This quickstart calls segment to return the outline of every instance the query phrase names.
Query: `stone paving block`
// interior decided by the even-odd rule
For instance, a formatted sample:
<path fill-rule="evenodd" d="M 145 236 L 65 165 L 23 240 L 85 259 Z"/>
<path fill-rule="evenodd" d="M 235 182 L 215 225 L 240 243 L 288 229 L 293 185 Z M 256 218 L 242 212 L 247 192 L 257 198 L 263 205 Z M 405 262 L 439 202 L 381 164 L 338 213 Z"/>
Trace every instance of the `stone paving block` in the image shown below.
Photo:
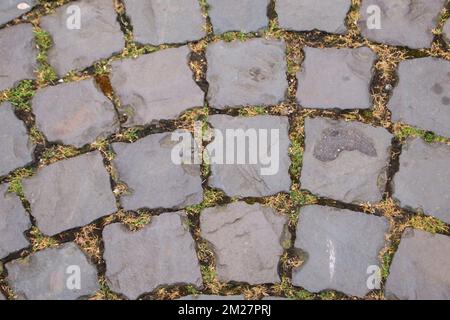
<path fill-rule="evenodd" d="M 176 299 L 179 300 L 192 300 L 196 301 L 215 300 L 244 300 L 244 297 L 239 295 L 228 296 L 210 295 L 191 295 Z"/>
<path fill-rule="evenodd" d="M 399 82 L 388 104 L 388 108 L 392 111 L 392 121 L 406 123 L 450 138 L 450 62 L 442 59 L 432 58 L 428 58 L 415 59 L 400 62 L 398 72 Z"/>
<path fill-rule="evenodd" d="M 145 44 L 159 45 L 162 44 L 183 43 L 200 39 L 205 36 L 205 26 L 206 22 L 202 15 L 200 6 L 198 0 L 173 0 L 169 1 L 163 0 L 149 0 L 145 1 L 125 0 L 126 13 L 130 17 L 135 41 Z"/>
<path fill-rule="evenodd" d="M 83 226 L 103 216 L 109 215 L 116 211 L 115 199 L 111 190 L 110 178 L 103 164 L 103 159 L 98 151 L 60 161 L 38 170 L 35 176 L 23 181 L 24 191 L 26 198 L 30 203 L 32 214 L 36 219 L 38 228 L 45 234 L 53 235 L 69 229 Z"/>
<path fill-rule="evenodd" d="M 294 246 L 304 252 L 307 258 L 301 267 L 293 271 L 293 284 L 302 287 L 311 292 L 318 292 L 329 289 L 335 290 L 353 296 L 364 297 L 370 290 L 367 285 L 368 275 L 368 268 L 372 266 L 379 266 L 379 254 L 385 245 L 385 236 L 389 229 L 389 224 L 387 218 L 368 215 L 364 213 L 314 205 L 302 208 L 300 214 L 296 240 Z"/>
<path fill-rule="evenodd" d="M 126 296 L 130 299 L 137 299 L 140 295 L 151 292 L 161 286 L 168 285 L 190 284 L 198 287 L 202 287 L 202 279 L 195 249 L 195 244 L 186 226 L 185 216 L 183 212 L 172 212 L 153 217 L 150 224 L 139 231 L 131 232 L 124 226 L 120 224 L 108 225 L 103 232 L 103 236 L 105 247 L 104 258 L 106 262 L 106 275 L 111 289 Z"/>
<path fill-rule="evenodd" d="M 437 27 L 438 17 L 447 0 L 399 0 L 395 1 L 389 0 L 364 0 L 360 9 L 361 18 L 358 24 L 364 37 L 372 41 L 391 45 L 402 46 L 406 46 L 414 49 L 430 47 L 433 40 L 433 35 L 432 30 Z M 375 22 L 379 21 L 379 26 Z"/>
<path fill-rule="evenodd" d="M 286 229 L 287 217 L 278 214 L 272 209 L 268 207 L 263 207 L 259 204 L 249 205 L 243 202 L 236 202 L 223 207 L 208 208 L 201 213 L 200 220 L 201 234 L 203 238 L 209 242 L 216 256 L 217 266 L 217 275 L 220 281 L 227 282 L 234 281 L 252 284 L 273 283 L 279 283 L 280 279 L 277 270 L 280 257 L 283 253 L 282 243 L 289 239 Z"/>
<path fill-rule="evenodd" d="M 156 120 L 176 118 L 183 112 L 190 108 L 204 106 L 204 94 L 193 78 L 193 74 L 188 65 L 188 57 L 190 53 L 188 47 L 184 46 L 179 48 L 167 49 L 140 57 L 134 60 L 128 60 L 116 61 L 112 63 L 111 82 L 123 105 L 129 114 L 127 125 L 144 125 Z"/>
<path fill-rule="evenodd" d="M 0 259 L 1 259 L 16 251 L 28 246 L 29 244 L 24 235 L 25 231 L 31 228 L 31 223 L 27 214 L 19 198 L 15 194 L 7 193 L 7 185 L 1 185 L 0 188 Z"/>
<path fill-rule="evenodd" d="M 63 84 L 55 86 L 51 86 L 38 91 L 32 101 L 33 111 L 36 117 L 36 123 L 38 127 L 45 135 L 49 141 L 54 141 L 73 146 L 78 147 L 94 142 L 98 138 L 104 138 L 118 130 L 119 124 L 115 110 L 112 102 L 103 95 L 100 90 L 95 87 L 94 80 L 89 79 L 76 82 Z"/>
<path fill-rule="evenodd" d="M 390 159 L 390 152 L 392 136 L 387 130 L 356 122 L 346 122 L 320 118 L 315 119 L 307 118 L 305 124 L 306 144 L 301 175 L 301 187 L 317 195 L 348 203 L 355 203 L 376 202 L 380 201 L 385 190 L 386 180 L 386 172 Z"/>
<path fill-rule="evenodd" d="M 414 300 L 450 300 L 450 257 L 447 252 L 450 252 L 450 237 L 437 234 L 433 234 L 418 230 L 411 229 L 407 229 L 403 236 L 390 268 L 390 273 L 386 285 L 386 297 L 391 299 Z"/>
<path fill-rule="evenodd" d="M 277 0 L 275 9 L 278 15 L 279 24 L 281 28 L 296 31 L 309 31 L 315 29 L 332 33 L 342 34 L 346 32 L 347 30 L 345 23 L 346 16 L 351 6 L 351 0 L 323 0 L 319 1 L 315 0 Z"/>
<path fill-rule="evenodd" d="M 118 171 L 119 179 L 128 186 L 130 193 L 122 196 L 121 200 L 123 207 L 127 210 L 136 210 L 142 208 L 181 208 L 200 203 L 203 199 L 202 182 L 200 176 L 200 165 L 183 163 L 179 165 L 173 162 L 171 156 L 173 151 L 179 140 L 172 141 L 173 132 L 151 135 L 132 144 L 122 143 L 116 143 L 112 145 L 117 155 L 113 162 Z M 181 133 L 181 130 L 174 133 Z"/>
<path fill-rule="evenodd" d="M 31 24 L 21 24 L 2 29 L 0 32 L 0 55 L 2 58 L 0 62 L 0 91 L 2 91 L 14 87 L 18 82 L 22 80 L 35 78 L 34 74 L 34 70 L 36 66 L 36 61 L 37 51 L 35 47 L 33 28 Z"/>
<path fill-rule="evenodd" d="M 445 41 L 449 44 L 450 44 L 450 20 L 448 20 L 445 24 L 443 28 L 443 36 Z"/>
<path fill-rule="evenodd" d="M 221 0 L 208 0 L 209 8 L 208 13 L 212 23 L 215 34 L 219 34 L 232 31 L 251 32 L 256 32 L 261 29 L 267 27 L 269 21 L 267 15 L 269 0 L 229 0 L 225 1 Z"/>
<path fill-rule="evenodd" d="M 450 160 L 450 147 L 441 143 L 437 143 L 429 144 L 420 139 L 409 140 L 403 148 L 400 158 L 400 167 L 398 173 L 394 176 L 393 187 L 394 191 L 393 198 L 400 202 L 400 206 L 417 211 L 422 211 L 426 214 L 431 215 L 442 220 L 448 224 L 450 224 Z"/>
<path fill-rule="evenodd" d="M 0 301 L 6 300 L 6 298 L 0 291 Z"/>
<path fill-rule="evenodd" d="M 217 42 L 208 46 L 206 55 L 208 63 L 207 79 L 209 83 L 208 100 L 213 108 L 222 109 L 229 107 L 237 107 L 245 105 L 274 105 L 283 101 L 288 88 L 286 76 L 287 69 L 285 57 L 285 43 L 282 41 L 258 39 L 252 39 L 245 42 L 238 41 L 230 42 Z"/>
<path fill-rule="evenodd" d="M 28 12 L 37 4 L 36 0 L 5 0 L 0 3 L 0 25 L 4 24 Z"/>
<path fill-rule="evenodd" d="M 305 59 L 300 70 L 297 74 L 298 81 L 297 100 L 304 108 L 334 109 L 366 109 L 372 107 L 372 100 L 370 94 L 370 85 L 372 77 L 372 68 L 376 58 L 376 54 L 368 48 L 364 47 L 353 49 L 343 49 L 327 48 L 319 49 L 307 47 L 304 49 L 305 55 Z"/>
<path fill-rule="evenodd" d="M 225 115 L 214 115 L 209 117 L 208 121 L 214 129 L 220 131 L 219 137 L 223 135 L 223 139 L 217 137 L 207 146 L 207 150 L 211 157 L 211 175 L 207 183 L 212 187 L 223 190 L 228 196 L 245 197 L 257 197 L 273 195 L 280 192 L 289 192 L 291 183 L 289 169 L 291 162 L 289 156 L 289 120 L 285 117 L 267 116 L 243 117 L 233 117 Z M 235 155 L 228 163 L 228 157 L 232 157 L 231 148 Z"/>
<path fill-rule="evenodd" d="M 82 251 L 73 243 L 68 243 L 56 248 L 47 249 L 35 253 L 24 259 L 15 260 L 5 265 L 8 272 L 7 280 L 14 292 L 20 299 L 35 300 L 73 300 L 87 297 L 95 293 L 99 288 L 97 277 L 97 271 L 95 267 L 88 259 Z M 79 275 L 79 283 L 75 278 Z"/>
<path fill-rule="evenodd" d="M 0 151 L 1 149 L 0 158 L 0 176 L 6 175 L 11 171 L 17 168 L 25 166 L 33 160 L 32 156 L 34 147 L 27 134 L 27 130 L 23 122 L 15 116 L 12 106 L 8 103 L 0 104 Z"/>
<path fill-rule="evenodd" d="M 109 58 L 112 54 L 120 52 L 125 46 L 124 36 L 117 21 L 117 15 L 114 9 L 114 3 L 110 0 L 82 0 L 74 3 L 70 3 L 56 9 L 54 13 L 41 18 L 40 25 L 45 31 L 49 32 L 53 39 L 53 44 L 48 53 L 48 60 L 59 76 L 63 76 L 71 70 L 82 70 L 92 65 L 97 61 L 101 59 Z M 77 13 L 79 13 L 79 22 L 81 22 L 78 29 L 77 23 Z"/>

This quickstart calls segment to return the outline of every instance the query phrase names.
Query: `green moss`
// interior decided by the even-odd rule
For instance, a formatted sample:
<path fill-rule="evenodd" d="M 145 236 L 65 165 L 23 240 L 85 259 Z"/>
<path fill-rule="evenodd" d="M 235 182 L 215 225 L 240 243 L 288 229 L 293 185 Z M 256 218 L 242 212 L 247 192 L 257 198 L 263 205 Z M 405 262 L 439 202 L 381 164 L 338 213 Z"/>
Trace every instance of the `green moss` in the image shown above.
<path fill-rule="evenodd" d="M 22 168 L 24 169 L 19 169 L 14 172 L 11 177 L 9 181 L 8 192 L 17 194 L 18 196 L 22 198 L 24 197 L 22 179 L 32 176 L 34 174 L 34 170 L 29 168 Z"/>
<path fill-rule="evenodd" d="M 37 76 L 37 81 L 39 85 L 44 85 L 56 81 L 58 77 L 53 69 L 48 62 L 48 50 L 53 46 L 53 41 L 49 33 L 38 27 L 34 28 L 35 41 L 39 52 L 37 58 L 38 65 Z"/>
<path fill-rule="evenodd" d="M 25 80 L 20 82 L 17 86 L 6 93 L 6 100 L 10 101 L 13 106 L 18 110 L 26 111 L 30 111 L 31 109 L 29 102 L 35 94 L 36 89 L 33 81 L 29 80 Z"/>

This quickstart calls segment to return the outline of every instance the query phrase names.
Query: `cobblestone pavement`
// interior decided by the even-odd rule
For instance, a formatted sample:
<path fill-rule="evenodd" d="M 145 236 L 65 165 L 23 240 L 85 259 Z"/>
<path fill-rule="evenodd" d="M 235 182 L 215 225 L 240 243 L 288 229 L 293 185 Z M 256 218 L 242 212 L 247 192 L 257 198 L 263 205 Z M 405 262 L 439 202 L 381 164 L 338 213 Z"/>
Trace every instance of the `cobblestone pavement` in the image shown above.
<path fill-rule="evenodd" d="M 450 3 L 446 0 L 170 0 L 81 0 L 77 1 L 13 0 L 0 2 L 0 299 L 356 299 L 450 299 Z M 250 162 L 223 163 L 198 159 L 193 151 L 217 151 L 218 138 L 231 130 L 266 132 L 276 128 L 278 142 L 269 144 L 270 155 L 278 158 L 276 169 L 268 167 L 267 157 Z M 199 161 L 174 163 L 175 135 L 194 135 L 200 127 L 201 136 L 184 155 Z M 255 152 L 245 149 L 245 155 L 254 160 Z"/>

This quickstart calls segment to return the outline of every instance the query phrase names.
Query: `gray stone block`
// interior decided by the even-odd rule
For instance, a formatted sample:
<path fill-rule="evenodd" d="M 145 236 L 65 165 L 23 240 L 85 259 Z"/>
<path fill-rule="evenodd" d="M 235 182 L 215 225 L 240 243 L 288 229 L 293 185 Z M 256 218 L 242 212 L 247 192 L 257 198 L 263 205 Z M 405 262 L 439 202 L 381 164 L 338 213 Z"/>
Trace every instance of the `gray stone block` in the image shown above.
<path fill-rule="evenodd" d="M 229 296 L 209 295 L 190 295 L 177 299 L 178 300 L 192 300 L 196 301 L 215 300 L 244 300 L 244 297 L 242 296 L 237 295 Z"/>
<path fill-rule="evenodd" d="M 5 0 L 0 3 L 0 25 L 8 22 L 28 12 L 36 5 L 37 1 L 35 0 Z"/>

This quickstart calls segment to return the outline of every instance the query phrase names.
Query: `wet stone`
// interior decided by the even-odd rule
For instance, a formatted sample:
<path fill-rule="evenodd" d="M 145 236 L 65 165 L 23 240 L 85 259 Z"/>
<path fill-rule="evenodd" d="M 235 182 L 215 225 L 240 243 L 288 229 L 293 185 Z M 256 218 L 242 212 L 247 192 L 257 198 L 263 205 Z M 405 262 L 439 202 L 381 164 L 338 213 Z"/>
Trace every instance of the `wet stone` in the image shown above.
<path fill-rule="evenodd" d="M 69 243 L 57 248 L 47 249 L 37 252 L 26 258 L 10 262 L 5 265 L 8 272 L 7 280 L 14 292 L 20 299 L 35 300 L 73 300 L 87 297 L 94 294 L 99 288 L 97 277 L 97 271 L 95 267 L 88 259 L 82 251 L 73 243 Z M 74 275 L 79 275 L 80 282 L 74 281 Z"/>
<path fill-rule="evenodd" d="M 301 175 L 301 187 L 317 195 L 348 203 L 354 203 L 377 202 L 381 200 L 386 186 L 386 171 L 389 164 L 392 135 L 383 128 L 378 128 L 356 122 L 350 122 L 338 121 L 321 118 L 314 119 L 308 118 L 305 123 L 305 131 L 306 135 L 305 150 Z"/>
<path fill-rule="evenodd" d="M 385 236 L 389 229 L 389 223 L 385 218 L 352 211 L 314 205 L 302 208 L 300 212 L 299 226 L 294 247 L 302 251 L 307 260 L 297 269 L 293 270 L 293 284 L 302 287 L 311 292 L 318 292 L 329 289 L 338 291 L 353 296 L 364 297 L 370 290 L 367 285 L 369 267 L 380 265 L 378 257 L 385 244 Z"/>
<path fill-rule="evenodd" d="M 354 49 L 343 49 L 327 48 L 319 49 L 307 47 L 304 49 L 305 55 L 305 59 L 300 70 L 297 75 L 298 81 L 297 100 L 304 108 L 334 109 L 366 109 L 371 107 L 372 103 L 370 93 L 370 85 L 372 77 L 372 67 L 376 59 L 376 54 L 370 49 L 365 47 Z"/>
<path fill-rule="evenodd" d="M 186 296 L 179 299 L 177 300 L 192 300 L 196 301 L 215 300 L 244 300 L 244 297 L 242 296 L 237 295 L 231 296 L 208 295 L 188 295 L 190 296 Z"/>
<path fill-rule="evenodd" d="M 0 25 L 4 24 L 28 12 L 36 5 L 37 1 L 35 0 L 5 0 L 0 3 Z"/>
<path fill-rule="evenodd" d="M 115 292 L 123 294 L 130 299 L 137 299 L 140 295 L 151 292 L 161 286 L 188 284 L 198 287 L 202 287 L 202 279 L 195 249 L 195 244 L 186 226 L 185 214 L 180 212 L 164 213 L 158 216 L 152 217 L 150 224 L 135 232 L 129 231 L 124 225 L 118 224 L 108 225 L 103 232 L 103 236 L 105 247 L 104 258 L 106 262 L 106 275 L 110 288 Z"/>

